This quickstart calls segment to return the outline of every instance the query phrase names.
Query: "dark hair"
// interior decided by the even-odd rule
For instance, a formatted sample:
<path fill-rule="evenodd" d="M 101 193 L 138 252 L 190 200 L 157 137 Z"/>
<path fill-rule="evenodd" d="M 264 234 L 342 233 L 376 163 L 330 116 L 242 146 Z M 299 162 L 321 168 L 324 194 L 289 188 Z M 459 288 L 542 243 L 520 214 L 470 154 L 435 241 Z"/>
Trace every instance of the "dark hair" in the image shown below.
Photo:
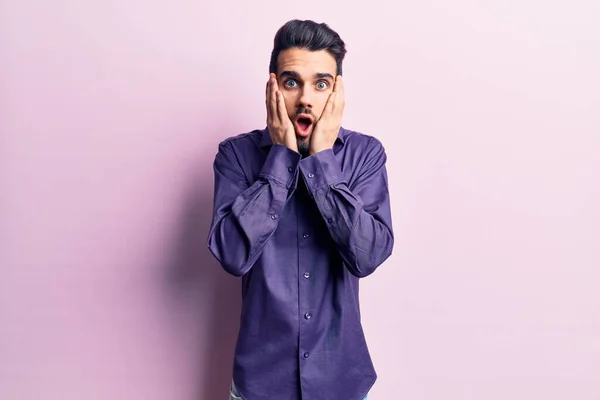
<path fill-rule="evenodd" d="M 269 70 L 270 73 L 277 73 L 277 60 L 280 52 L 292 48 L 306 49 L 310 51 L 314 51 L 325 50 L 333 56 L 336 62 L 338 75 L 342 75 L 342 64 L 346 51 L 345 44 L 337 32 L 333 31 L 326 23 L 317 23 L 311 20 L 302 20 L 294 19 L 283 25 L 277 32 L 274 39 L 274 46 L 271 55 Z"/>

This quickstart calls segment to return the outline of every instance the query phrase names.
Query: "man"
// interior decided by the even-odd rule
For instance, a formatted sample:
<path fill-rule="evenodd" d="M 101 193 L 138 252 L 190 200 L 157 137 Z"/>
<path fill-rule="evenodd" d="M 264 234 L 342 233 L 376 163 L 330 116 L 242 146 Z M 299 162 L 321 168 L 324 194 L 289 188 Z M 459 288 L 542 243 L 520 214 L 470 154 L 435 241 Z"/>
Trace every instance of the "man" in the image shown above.
<path fill-rule="evenodd" d="M 341 127 L 344 102 L 342 62 L 346 52 L 344 41 L 329 26 L 311 21 L 292 20 L 281 27 L 275 36 L 266 91 L 267 127 L 227 139 L 220 144 L 214 163 L 215 182 L 214 213 L 208 240 L 208 248 L 229 274 L 242 277 L 242 302 L 241 323 L 235 354 L 231 398 L 249 400 L 359 400 L 365 398 L 377 378 L 367 346 L 360 320 L 358 278 L 368 276 L 390 256 L 394 244 L 384 149 L 377 139 Z"/>

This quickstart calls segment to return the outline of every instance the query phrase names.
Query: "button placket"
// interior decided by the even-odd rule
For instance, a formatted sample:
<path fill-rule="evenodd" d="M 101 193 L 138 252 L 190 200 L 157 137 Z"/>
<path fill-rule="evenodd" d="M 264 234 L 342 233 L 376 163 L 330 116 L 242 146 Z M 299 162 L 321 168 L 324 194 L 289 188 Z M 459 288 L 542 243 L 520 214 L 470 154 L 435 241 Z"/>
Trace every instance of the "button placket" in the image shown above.
<path fill-rule="evenodd" d="M 298 279 L 302 280 L 299 286 L 299 319 L 300 325 L 299 336 L 299 358 L 306 363 L 306 367 L 308 367 L 311 345 L 307 340 L 310 336 L 310 333 L 314 327 L 313 319 L 314 315 L 309 311 L 313 306 L 309 300 L 312 289 L 312 282 L 308 279 L 313 277 L 308 270 L 311 266 L 306 262 L 312 258 L 305 255 L 305 252 L 300 251 L 299 258 L 300 263 L 298 266 Z M 296 237 L 298 241 L 298 245 L 300 249 L 305 249 L 309 247 L 314 240 L 311 236 L 315 233 L 305 210 L 299 212 Z M 306 192 L 302 192 L 302 197 L 298 198 L 299 203 L 309 198 L 309 186 L 307 183 Z M 309 174 L 307 172 L 303 177 L 308 178 Z M 314 177 L 312 173 L 309 176 Z"/>

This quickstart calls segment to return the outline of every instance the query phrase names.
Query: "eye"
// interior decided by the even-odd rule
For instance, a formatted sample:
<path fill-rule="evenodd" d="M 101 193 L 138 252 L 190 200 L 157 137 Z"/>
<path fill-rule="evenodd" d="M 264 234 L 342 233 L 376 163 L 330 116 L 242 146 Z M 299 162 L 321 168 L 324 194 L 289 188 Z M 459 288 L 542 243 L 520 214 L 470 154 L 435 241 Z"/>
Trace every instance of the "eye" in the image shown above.
<path fill-rule="evenodd" d="M 284 85 L 289 88 L 293 88 L 297 86 L 298 85 L 296 81 L 292 79 L 289 79 L 284 82 Z"/>
<path fill-rule="evenodd" d="M 320 90 L 324 90 L 328 88 L 328 82 L 326 81 L 319 81 L 317 84 L 317 88 Z"/>

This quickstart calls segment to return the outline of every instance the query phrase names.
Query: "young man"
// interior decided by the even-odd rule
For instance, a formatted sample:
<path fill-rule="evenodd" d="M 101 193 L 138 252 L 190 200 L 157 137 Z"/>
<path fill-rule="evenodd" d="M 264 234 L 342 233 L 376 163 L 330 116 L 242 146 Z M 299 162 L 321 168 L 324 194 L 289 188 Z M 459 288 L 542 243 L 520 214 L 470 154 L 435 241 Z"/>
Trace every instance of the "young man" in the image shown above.
<path fill-rule="evenodd" d="M 257 400 L 358 400 L 365 398 L 377 378 L 362 330 L 359 305 L 359 278 L 368 276 L 390 256 L 394 244 L 384 149 L 378 139 L 341 127 L 344 102 L 342 63 L 346 50 L 342 38 L 325 24 L 292 20 L 279 29 L 275 37 L 266 92 L 267 127 L 230 138 L 220 143 L 215 160 L 214 214 L 208 240 L 208 248 L 229 274 L 242 277 L 242 312 L 233 370 L 232 399 Z"/>

